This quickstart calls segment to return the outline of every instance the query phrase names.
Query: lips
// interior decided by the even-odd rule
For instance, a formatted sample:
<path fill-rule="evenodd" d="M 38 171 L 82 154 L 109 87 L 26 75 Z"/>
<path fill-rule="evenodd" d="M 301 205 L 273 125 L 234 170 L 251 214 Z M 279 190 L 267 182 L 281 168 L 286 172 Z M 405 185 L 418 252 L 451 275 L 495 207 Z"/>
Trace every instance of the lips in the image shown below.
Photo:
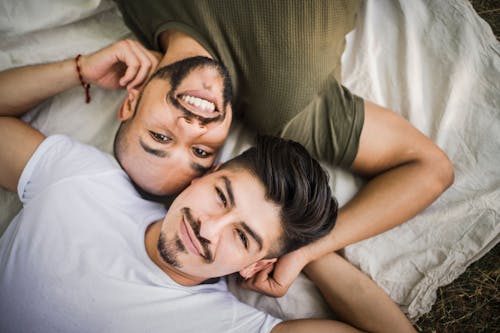
<path fill-rule="evenodd" d="M 183 218 L 181 224 L 181 238 L 184 244 L 189 250 L 191 252 L 194 254 L 198 255 L 205 259 L 205 257 L 203 254 L 203 249 L 189 223 Z"/>
<path fill-rule="evenodd" d="M 206 91 L 202 90 L 190 90 L 178 94 L 177 97 L 179 102 L 187 109 L 195 114 L 206 118 L 210 118 L 218 115 L 219 109 L 217 105 L 217 101 L 216 97 L 212 94 Z"/>

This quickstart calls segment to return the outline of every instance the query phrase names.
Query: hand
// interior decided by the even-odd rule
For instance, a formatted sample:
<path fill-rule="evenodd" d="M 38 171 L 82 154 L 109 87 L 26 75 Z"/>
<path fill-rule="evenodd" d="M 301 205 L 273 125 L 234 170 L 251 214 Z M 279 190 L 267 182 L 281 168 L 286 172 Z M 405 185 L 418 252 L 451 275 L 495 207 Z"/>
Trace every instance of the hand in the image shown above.
<path fill-rule="evenodd" d="M 301 248 L 283 256 L 274 264 L 270 264 L 257 273 L 252 277 L 240 283 L 242 287 L 259 292 L 266 295 L 274 297 L 279 297 L 284 296 L 305 265 L 306 266 L 309 262 Z"/>
<path fill-rule="evenodd" d="M 82 75 L 85 81 L 109 89 L 131 88 L 138 87 L 146 82 L 150 75 L 154 73 L 162 56 L 160 53 L 148 50 L 135 40 L 122 40 L 111 45 L 105 48 L 88 55 L 82 55 L 80 59 L 80 66 Z"/>

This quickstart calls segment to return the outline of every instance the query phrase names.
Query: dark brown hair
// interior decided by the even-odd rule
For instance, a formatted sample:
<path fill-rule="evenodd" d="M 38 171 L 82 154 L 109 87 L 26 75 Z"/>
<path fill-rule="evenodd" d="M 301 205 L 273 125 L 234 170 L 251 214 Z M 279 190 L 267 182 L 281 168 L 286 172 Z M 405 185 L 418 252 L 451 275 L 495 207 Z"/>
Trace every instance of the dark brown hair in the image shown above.
<path fill-rule="evenodd" d="M 334 226 L 337 218 L 338 205 L 336 200 L 332 195 L 328 182 L 328 175 L 316 160 L 312 158 L 303 146 L 293 141 L 271 136 L 258 136 L 254 147 L 247 150 L 224 164 L 220 168 L 236 168 L 241 167 L 248 170 L 262 181 L 266 189 L 266 198 L 281 207 L 281 220 L 284 233 L 279 247 L 273 251 L 272 256 L 276 257 L 295 250 L 316 240 L 330 232 Z"/>

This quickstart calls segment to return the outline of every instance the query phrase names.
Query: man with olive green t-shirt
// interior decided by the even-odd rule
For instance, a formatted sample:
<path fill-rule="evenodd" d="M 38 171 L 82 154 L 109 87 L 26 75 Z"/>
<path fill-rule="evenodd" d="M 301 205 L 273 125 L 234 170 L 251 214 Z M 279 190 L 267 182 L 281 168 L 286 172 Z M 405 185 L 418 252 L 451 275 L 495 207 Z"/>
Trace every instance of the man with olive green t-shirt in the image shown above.
<path fill-rule="evenodd" d="M 116 0 L 126 23 L 145 46 L 164 53 L 159 66 L 196 56 L 211 58 L 223 64 L 227 69 L 232 82 L 232 110 L 228 110 L 227 115 L 236 114 L 257 133 L 276 134 L 300 142 L 318 159 L 347 168 L 370 179 L 353 199 L 340 210 L 335 232 L 308 246 L 281 259 L 265 284 L 248 286 L 262 292 L 277 296 L 284 294 L 301 269 L 310 261 L 350 244 L 383 232 L 411 218 L 433 202 L 453 181 L 453 170 L 447 156 L 428 138 L 397 114 L 354 95 L 340 84 L 340 60 L 345 44 L 345 35 L 354 28 L 359 1 L 321 1 L 160 1 L 156 0 L 126 1 Z M 186 156 L 192 149 L 201 149 L 208 154 L 215 154 L 218 148 L 198 142 L 194 145 L 178 146 L 178 142 L 187 136 L 195 138 L 212 130 L 195 118 L 199 116 L 215 117 L 221 112 L 210 94 L 194 90 L 180 92 L 170 97 L 196 116 L 179 118 L 180 123 L 153 133 L 158 146 L 168 152 L 166 159 L 174 160 L 183 149 Z M 129 89 L 128 101 L 144 113 L 140 92 Z M 133 121 L 135 109 L 130 108 L 129 116 L 121 120 Z M 121 163 L 126 171 L 129 164 Z"/>

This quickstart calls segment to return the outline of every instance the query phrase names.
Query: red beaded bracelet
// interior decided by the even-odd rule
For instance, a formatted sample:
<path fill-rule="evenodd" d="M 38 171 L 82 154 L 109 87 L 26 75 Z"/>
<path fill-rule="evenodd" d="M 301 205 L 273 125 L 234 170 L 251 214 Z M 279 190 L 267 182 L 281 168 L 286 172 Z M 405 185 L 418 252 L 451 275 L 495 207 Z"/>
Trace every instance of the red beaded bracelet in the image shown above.
<path fill-rule="evenodd" d="M 91 99 L 90 92 L 90 84 L 85 82 L 81 73 L 81 69 L 79 64 L 79 60 L 81 56 L 81 54 L 78 54 L 75 58 L 76 68 L 77 72 L 80 82 L 81 85 L 85 91 L 86 98 L 86 102 L 87 104 L 90 103 Z"/>

